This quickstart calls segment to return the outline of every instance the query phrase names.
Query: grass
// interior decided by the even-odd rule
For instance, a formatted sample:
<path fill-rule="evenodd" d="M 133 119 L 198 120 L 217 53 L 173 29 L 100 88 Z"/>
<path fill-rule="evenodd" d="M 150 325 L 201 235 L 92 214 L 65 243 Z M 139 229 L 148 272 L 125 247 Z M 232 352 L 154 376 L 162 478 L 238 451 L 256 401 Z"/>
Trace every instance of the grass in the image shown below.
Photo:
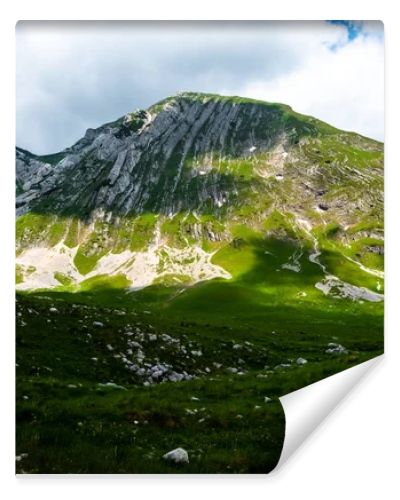
<path fill-rule="evenodd" d="M 265 387 L 255 376 L 246 376 L 236 384 L 231 375 L 221 374 L 211 385 L 205 378 L 179 383 L 169 382 L 148 387 L 139 385 L 113 353 L 123 349 L 124 336 L 121 331 L 134 321 L 142 331 L 161 332 L 143 323 L 145 315 L 136 311 L 122 316 L 111 310 L 79 304 L 82 295 L 74 298 L 75 307 L 53 295 L 50 301 L 30 294 L 18 297 L 18 310 L 24 322 L 18 329 L 17 386 L 17 454 L 28 453 L 28 457 L 17 464 L 19 472 L 48 473 L 94 473 L 223 472 L 268 472 L 278 461 L 284 433 L 284 416 L 279 402 L 264 403 Z M 162 455 L 176 446 L 183 446 L 190 453 L 190 464 L 182 468 L 170 466 L 161 459 Z M 112 380 L 127 389 L 109 389 L 98 386 Z M 163 361 L 171 361 L 177 356 L 165 349 Z M 49 307 L 53 300 L 58 312 L 50 315 Z M 93 327 L 93 320 L 102 321 L 105 328 Z M 156 346 L 146 345 L 149 358 L 153 355 L 150 349 L 157 350 Z M 112 353 L 105 347 L 111 343 L 115 346 Z M 182 341 L 195 342 L 183 334 Z"/>
<path fill-rule="evenodd" d="M 68 287 L 72 285 L 73 283 L 73 279 L 69 276 L 66 274 L 59 272 L 55 272 L 54 274 L 54 278 L 62 285 L 66 287 Z"/>
<path fill-rule="evenodd" d="M 17 248 L 31 245 L 33 243 L 46 241 L 49 245 L 53 246 L 61 240 L 64 234 L 65 226 L 64 222 L 55 215 L 47 215 L 33 213 L 29 212 L 17 218 L 16 225 L 16 238 Z"/>
<path fill-rule="evenodd" d="M 85 280 L 80 283 L 80 291 L 84 292 L 90 290 L 94 291 L 97 289 L 104 289 L 102 288 L 111 289 L 121 289 L 129 287 L 131 285 L 131 281 L 126 278 L 122 273 L 117 275 L 97 275 L 92 277 Z"/>
<path fill-rule="evenodd" d="M 78 270 L 80 274 L 85 275 L 92 271 L 95 267 L 98 261 L 103 255 L 99 253 L 94 253 L 90 255 L 85 254 L 83 249 L 78 248 L 77 252 L 74 258 L 74 264 Z"/>
<path fill-rule="evenodd" d="M 15 283 L 18 284 L 22 283 L 24 281 L 23 277 L 23 273 L 22 269 L 20 265 L 16 265 L 15 272 Z"/>
<path fill-rule="evenodd" d="M 168 287 L 156 284 L 134 293 L 126 293 L 124 277 L 97 277 L 84 282 L 79 292 L 51 291 L 17 294 L 17 455 L 28 453 L 17 464 L 17 472 L 50 473 L 260 473 L 270 471 L 279 459 L 284 437 L 284 414 L 278 399 L 282 395 L 379 355 L 383 350 L 383 304 L 331 299 L 314 288 L 314 283 L 323 276 L 319 267 L 309 262 L 307 254 L 299 258 L 301 274 L 280 267 L 298 247 L 292 240 L 264 239 L 256 232 L 239 225 L 234 230 L 236 237 L 231 245 L 217 252 L 213 259 L 234 274 L 233 280 L 214 280 L 188 287 L 171 279 Z M 196 378 L 180 382 L 166 381 L 145 386 L 149 376 L 129 371 L 124 358 L 145 367 L 160 363 L 170 365 L 179 373 L 186 372 Z M 171 466 L 161 459 L 163 454 L 179 445 L 189 452 L 190 464 L 181 467 Z M 329 342 L 341 343 L 348 351 L 340 356 L 326 353 Z M 141 362 L 129 344 L 132 340 L 139 343 L 145 358 Z M 298 357 L 308 359 L 305 366 L 295 364 Z M 118 387 L 100 385 L 109 383 Z"/>
<path fill-rule="evenodd" d="M 84 282 L 80 293 L 47 292 L 20 295 L 18 309 L 21 315 L 17 330 L 17 455 L 28 454 L 16 464 L 18 472 L 45 473 L 261 473 L 270 471 L 278 461 L 284 437 L 284 415 L 277 397 L 380 354 L 383 349 L 383 305 L 334 300 L 316 291 L 313 284 L 323 276 L 318 267 L 309 263 L 307 255 L 300 257 L 302 272 L 298 274 L 282 267 L 299 247 L 289 240 L 272 241 L 242 226 L 233 228 L 234 240 L 214 254 L 213 262 L 224 266 L 235 278 L 230 282 L 216 280 L 187 288 L 171 279 L 168 286 L 154 286 L 137 293 L 128 294 L 122 289 L 126 284 L 122 278 L 114 282 L 101 278 Z M 124 333 L 126 329 L 159 335 L 166 333 L 193 347 L 187 351 L 202 351 L 202 357 L 183 357 L 159 343 L 142 342 L 147 363 L 166 362 L 181 370 L 196 374 L 196 379 L 178 383 L 166 382 L 146 387 L 128 371 L 117 356 L 127 352 Z M 333 249 L 324 251 L 320 258 L 346 280 L 373 287 L 376 279 L 366 277 L 357 267 L 342 258 Z M 162 454 L 181 445 L 189 452 L 190 465 L 174 467 L 162 461 Z M 325 353 L 328 342 L 338 342 L 346 347 L 348 354 L 332 356 Z M 108 389 L 98 384 L 114 382 L 126 389 Z M 253 346 L 236 351 L 232 346 L 250 341 Z M 243 369 L 244 375 L 228 373 L 227 367 Z M 296 366 L 297 356 L 309 361 L 305 366 Z M 94 328 L 93 321 L 103 322 L 104 328 Z M 48 311 L 53 305 L 60 311 L 54 315 Z M 280 231 L 276 224 L 266 230 L 273 232 Z M 272 402 L 264 404 L 264 396 L 273 397 Z"/>

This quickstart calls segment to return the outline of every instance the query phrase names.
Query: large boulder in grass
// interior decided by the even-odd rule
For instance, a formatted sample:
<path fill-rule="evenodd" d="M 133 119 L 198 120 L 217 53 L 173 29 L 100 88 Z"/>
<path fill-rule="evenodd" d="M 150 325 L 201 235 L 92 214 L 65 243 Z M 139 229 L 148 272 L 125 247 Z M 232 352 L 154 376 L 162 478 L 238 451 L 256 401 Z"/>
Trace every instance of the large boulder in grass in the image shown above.
<path fill-rule="evenodd" d="M 189 459 L 187 451 L 182 448 L 177 448 L 173 450 L 168 452 L 169 453 L 164 454 L 162 458 L 168 462 L 176 464 L 187 464 L 189 463 Z"/>

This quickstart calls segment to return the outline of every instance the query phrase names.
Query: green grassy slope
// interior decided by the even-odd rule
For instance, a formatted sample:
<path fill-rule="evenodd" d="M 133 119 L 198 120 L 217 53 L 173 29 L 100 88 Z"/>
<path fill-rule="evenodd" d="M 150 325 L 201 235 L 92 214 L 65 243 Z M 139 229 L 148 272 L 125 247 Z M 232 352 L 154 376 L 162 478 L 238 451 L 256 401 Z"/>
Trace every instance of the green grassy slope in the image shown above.
<path fill-rule="evenodd" d="M 312 264 L 303 279 L 291 270 L 275 271 L 275 281 L 267 283 L 272 270 L 256 264 L 252 271 L 241 269 L 235 264 L 237 278 L 231 281 L 218 280 L 202 283 L 190 288 L 154 286 L 132 294 L 99 282 L 97 289 L 79 293 L 49 292 L 17 295 L 17 455 L 29 454 L 16 465 L 19 472 L 203 472 L 266 472 L 273 468 L 279 458 L 284 435 L 284 417 L 280 404 L 275 398 L 380 354 L 383 349 L 383 304 L 343 300 L 336 300 L 320 294 L 312 285 L 319 268 Z M 191 380 L 142 386 L 147 379 L 131 373 L 121 360 L 125 357 L 135 360 L 135 353 L 128 355 L 128 339 L 139 340 L 147 364 L 166 363 L 197 377 Z M 178 446 L 184 446 L 190 453 L 190 465 L 176 468 L 163 463 L 162 454 Z M 327 352 L 330 343 L 343 345 L 345 351 L 337 354 Z M 307 365 L 297 365 L 297 358 L 307 359 Z M 174 342 L 163 341 L 163 335 L 173 336 Z M 117 388 L 101 386 L 110 382 L 122 387 Z M 274 249 L 284 255 L 282 244 Z M 306 296 L 299 295 L 298 290 L 306 291 Z M 157 335 L 157 341 L 151 340 L 150 335 Z M 184 354 L 177 345 L 186 348 Z"/>

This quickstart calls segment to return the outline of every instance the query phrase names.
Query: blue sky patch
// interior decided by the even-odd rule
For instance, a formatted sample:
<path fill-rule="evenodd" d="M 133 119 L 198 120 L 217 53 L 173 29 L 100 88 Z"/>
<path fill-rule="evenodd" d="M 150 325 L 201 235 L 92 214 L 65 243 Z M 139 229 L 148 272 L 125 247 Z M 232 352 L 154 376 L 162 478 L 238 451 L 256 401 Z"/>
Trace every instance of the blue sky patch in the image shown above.
<path fill-rule="evenodd" d="M 359 35 L 362 31 L 362 23 L 359 21 L 337 20 L 331 20 L 330 23 L 333 24 L 344 26 L 347 30 L 348 41 L 350 42 L 358 37 Z"/>

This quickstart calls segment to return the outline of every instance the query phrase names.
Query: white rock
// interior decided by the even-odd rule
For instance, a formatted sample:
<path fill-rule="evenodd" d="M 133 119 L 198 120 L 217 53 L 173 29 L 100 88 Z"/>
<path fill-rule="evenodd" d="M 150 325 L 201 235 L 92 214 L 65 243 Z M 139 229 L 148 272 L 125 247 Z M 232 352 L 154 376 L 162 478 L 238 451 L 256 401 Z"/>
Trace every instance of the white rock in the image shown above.
<path fill-rule="evenodd" d="M 28 457 L 28 454 L 26 453 L 21 453 L 21 454 L 16 456 L 16 461 L 18 462 L 27 457 Z"/>
<path fill-rule="evenodd" d="M 330 354 L 347 354 L 348 351 L 341 345 L 339 344 L 333 343 L 329 343 L 328 345 L 328 349 L 325 350 L 325 353 Z"/>
<path fill-rule="evenodd" d="M 187 451 L 182 448 L 177 448 L 173 450 L 168 452 L 169 453 L 164 454 L 162 458 L 167 461 L 170 462 L 177 464 L 188 464 L 189 462 L 189 457 Z"/>
<path fill-rule="evenodd" d="M 104 383 L 98 383 L 98 385 L 99 387 L 115 389 L 120 389 L 127 390 L 126 388 L 122 386 L 112 382 L 108 382 Z"/>
<path fill-rule="evenodd" d="M 93 326 L 102 327 L 104 327 L 104 324 L 103 323 L 98 321 L 94 321 L 93 324 Z"/>
<path fill-rule="evenodd" d="M 305 365 L 308 361 L 305 359 L 301 357 L 299 357 L 296 361 L 297 364 L 300 365 Z"/>

